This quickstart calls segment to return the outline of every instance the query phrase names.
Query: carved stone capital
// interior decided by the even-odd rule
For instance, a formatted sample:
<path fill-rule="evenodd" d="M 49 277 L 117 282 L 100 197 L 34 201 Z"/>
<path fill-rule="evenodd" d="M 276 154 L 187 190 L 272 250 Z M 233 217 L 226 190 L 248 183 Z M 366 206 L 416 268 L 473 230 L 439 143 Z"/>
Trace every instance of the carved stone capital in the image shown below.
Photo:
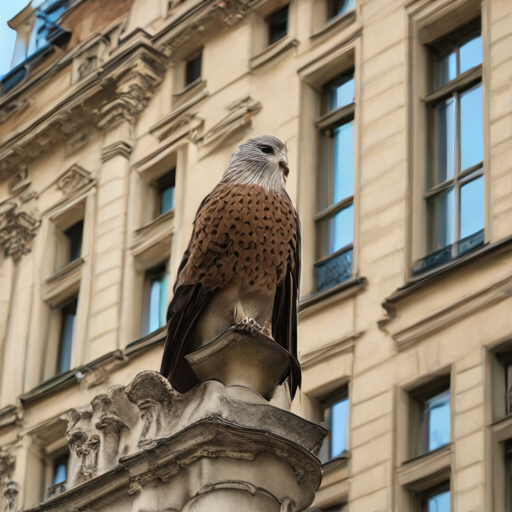
<path fill-rule="evenodd" d="M 4 247 L 6 257 L 11 256 L 17 265 L 22 257 L 30 252 L 30 242 L 35 236 L 40 225 L 40 220 L 37 218 L 35 213 L 30 213 L 20 210 L 16 203 L 12 202 L 8 202 L 0 208 L 0 246 Z"/>

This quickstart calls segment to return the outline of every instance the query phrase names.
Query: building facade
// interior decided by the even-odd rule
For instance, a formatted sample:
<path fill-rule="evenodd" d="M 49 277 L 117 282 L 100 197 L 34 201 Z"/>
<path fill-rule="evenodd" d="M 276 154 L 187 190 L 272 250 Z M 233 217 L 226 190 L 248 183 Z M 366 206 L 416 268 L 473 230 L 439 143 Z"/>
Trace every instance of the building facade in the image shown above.
<path fill-rule="evenodd" d="M 291 410 L 331 431 L 320 452 L 324 478 L 313 505 L 323 511 L 449 511 L 466 512 L 511 510 L 512 504 L 512 6 L 511 0 L 49 0 L 35 9 L 29 6 L 8 23 L 18 32 L 12 70 L 0 82 L 0 510 L 24 510 L 64 490 L 68 471 L 65 413 L 117 384 L 127 385 L 140 371 L 159 368 L 165 334 L 165 311 L 199 203 L 220 179 L 236 146 L 250 137 L 272 132 L 287 144 L 290 170 L 287 188 L 301 215 L 303 233 L 299 344 L 304 383 Z"/>

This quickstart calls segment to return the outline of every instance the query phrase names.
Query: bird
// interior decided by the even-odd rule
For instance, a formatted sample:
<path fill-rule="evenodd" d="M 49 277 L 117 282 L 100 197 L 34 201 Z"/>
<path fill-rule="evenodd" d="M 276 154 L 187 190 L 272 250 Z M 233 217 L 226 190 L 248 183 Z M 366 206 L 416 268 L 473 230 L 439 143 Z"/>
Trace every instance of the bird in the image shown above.
<path fill-rule="evenodd" d="M 286 145 L 275 135 L 262 135 L 242 143 L 233 154 L 221 180 L 200 204 L 195 218 L 191 239 L 180 264 L 167 314 L 167 333 L 160 372 L 167 378 L 177 392 L 186 393 L 200 382 L 185 357 L 233 326 L 253 332 L 258 331 L 271 338 L 289 352 L 291 365 L 286 378 L 292 400 L 301 382 L 301 372 L 297 357 L 297 322 L 300 279 L 301 229 L 298 213 L 286 190 L 286 182 L 289 172 Z"/>

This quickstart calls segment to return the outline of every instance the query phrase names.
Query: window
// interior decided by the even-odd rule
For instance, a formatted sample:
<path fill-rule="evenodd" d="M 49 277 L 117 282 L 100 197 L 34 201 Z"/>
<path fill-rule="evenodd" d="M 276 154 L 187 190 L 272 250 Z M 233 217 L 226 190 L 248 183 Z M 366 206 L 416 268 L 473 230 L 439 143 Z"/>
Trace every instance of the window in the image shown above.
<path fill-rule="evenodd" d="M 167 173 L 160 178 L 155 182 L 158 192 L 158 197 L 157 206 L 158 210 L 157 213 L 158 215 L 163 214 L 174 208 L 175 180 L 175 168 L 171 172 Z"/>
<path fill-rule="evenodd" d="M 450 512 L 450 483 L 447 482 L 423 493 L 422 492 L 421 501 L 421 512 Z"/>
<path fill-rule="evenodd" d="M 54 460 L 53 465 L 52 472 L 53 474 L 52 485 L 60 484 L 66 482 L 67 476 L 67 466 L 69 457 L 69 453 Z"/>
<path fill-rule="evenodd" d="M 512 342 L 507 342 L 496 349 L 492 355 L 492 377 L 493 399 L 493 420 L 497 421 L 507 416 L 512 414 Z"/>
<path fill-rule="evenodd" d="M 416 457 L 436 450 L 450 443 L 450 399 L 449 376 L 437 380 L 415 391 L 410 394 L 411 404 L 410 411 L 411 425 L 409 431 L 411 435 L 412 450 L 411 457 Z"/>
<path fill-rule="evenodd" d="M 71 369 L 71 361 L 73 341 L 73 336 L 75 320 L 77 308 L 77 298 L 75 297 L 60 308 L 61 316 L 61 326 L 58 352 L 56 373 L 61 374 Z"/>
<path fill-rule="evenodd" d="M 327 0 L 327 20 L 328 20 L 355 10 L 356 4 L 356 0 Z"/>
<path fill-rule="evenodd" d="M 168 278 L 165 263 L 146 272 L 143 296 L 143 311 L 142 334 L 144 336 L 166 325 L 166 315 L 168 303 Z"/>
<path fill-rule="evenodd" d="M 323 413 L 322 426 L 327 429 L 329 433 L 325 439 L 319 453 L 319 458 L 323 464 L 341 456 L 347 451 L 347 441 L 348 419 L 349 407 L 348 388 L 344 388 L 343 390 L 339 391 L 322 401 Z"/>
<path fill-rule="evenodd" d="M 266 18 L 266 22 L 268 29 L 268 44 L 269 46 L 273 44 L 284 37 L 288 34 L 288 15 L 289 7 L 290 6 L 286 5 L 272 14 Z"/>
<path fill-rule="evenodd" d="M 431 94 L 424 98 L 429 111 L 429 155 L 426 200 L 428 224 L 427 229 L 427 257 L 419 261 L 413 268 L 413 274 L 421 273 L 467 253 L 482 244 L 484 240 L 484 191 L 483 158 L 482 95 L 482 40 L 480 32 L 480 19 L 431 46 L 432 68 Z"/>
<path fill-rule="evenodd" d="M 352 70 L 324 86 L 324 110 L 325 114 L 317 124 L 322 136 L 322 167 L 319 184 L 319 212 L 315 218 L 317 233 L 317 262 L 315 266 L 318 291 L 329 288 L 350 278 L 352 274 L 352 265 L 354 222 L 354 117 L 355 110 L 354 95 L 354 71 Z"/>
<path fill-rule="evenodd" d="M 185 83 L 185 87 L 195 82 L 200 80 L 201 76 L 202 64 L 202 52 L 200 52 L 186 60 Z"/>
<path fill-rule="evenodd" d="M 512 511 L 512 439 L 508 439 L 505 443 L 505 497 L 506 511 Z"/>
<path fill-rule="evenodd" d="M 69 262 L 75 261 L 81 257 L 82 246 L 83 230 L 83 221 L 79 221 L 64 232 L 69 240 Z"/>

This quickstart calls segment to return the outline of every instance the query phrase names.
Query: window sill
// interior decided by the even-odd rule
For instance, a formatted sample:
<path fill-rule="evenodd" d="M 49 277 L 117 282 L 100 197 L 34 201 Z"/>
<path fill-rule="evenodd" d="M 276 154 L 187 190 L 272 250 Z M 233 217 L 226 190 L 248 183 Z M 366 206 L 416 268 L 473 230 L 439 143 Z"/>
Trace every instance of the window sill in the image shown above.
<path fill-rule="evenodd" d="M 138 258 L 144 267 L 148 268 L 162 261 L 163 258 L 170 255 L 170 247 L 173 231 L 174 233 L 174 209 L 171 209 L 144 226 L 134 232 L 133 241 L 130 247 L 133 256 Z"/>
<path fill-rule="evenodd" d="M 187 86 L 177 93 L 173 95 L 173 110 L 179 109 L 176 113 L 170 114 L 174 116 L 184 111 L 208 95 L 206 88 L 207 84 L 206 80 L 198 79 Z"/>
<path fill-rule="evenodd" d="M 43 284 L 42 291 L 43 300 L 54 307 L 78 292 L 80 284 L 83 267 L 85 263 L 84 258 L 78 258 L 53 274 L 47 278 Z"/>
<path fill-rule="evenodd" d="M 297 39 L 290 36 L 286 36 L 263 50 L 255 56 L 249 61 L 249 66 L 252 71 L 266 64 L 299 44 Z"/>
<path fill-rule="evenodd" d="M 310 39 L 315 42 L 333 30 L 341 31 L 342 30 L 351 24 L 356 21 L 356 11 L 354 10 L 349 12 L 339 15 L 331 19 L 318 31 L 313 34 Z"/>
<path fill-rule="evenodd" d="M 477 265 L 483 260 L 508 252 L 512 249 L 512 235 L 499 241 L 490 244 L 488 243 L 468 254 L 435 269 L 430 272 L 411 279 L 403 286 L 399 288 L 383 302 L 383 306 L 388 312 L 392 313 L 395 308 L 395 304 L 408 297 L 428 285 L 442 279 L 448 274 L 452 272 L 456 272 L 472 265 Z"/>
<path fill-rule="evenodd" d="M 141 338 L 132 342 L 126 346 L 124 353 L 128 356 L 132 356 L 132 355 L 164 342 L 166 337 L 167 331 L 167 326 L 164 326 L 157 330 L 156 330 Z"/>
<path fill-rule="evenodd" d="M 397 470 L 399 484 L 404 487 L 415 492 L 419 492 L 443 482 L 449 477 L 451 466 L 451 443 L 433 451 L 410 460 L 403 463 L 401 467 Z"/>
<path fill-rule="evenodd" d="M 348 495 L 348 459 L 351 455 L 345 451 L 342 457 L 338 457 L 322 465 L 322 482 L 320 487 L 316 493 L 314 502 L 311 510 L 315 510 L 316 506 L 320 510 L 330 507 L 335 504 L 344 501 Z"/>
<path fill-rule="evenodd" d="M 299 313 L 309 313 L 321 308 L 325 307 L 328 303 L 343 299 L 347 297 L 351 297 L 364 290 L 366 286 L 367 281 L 365 277 L 354 277 L 346 281 L 330 288 L 306 296 L 301 299 L 299 303 Z"/>

